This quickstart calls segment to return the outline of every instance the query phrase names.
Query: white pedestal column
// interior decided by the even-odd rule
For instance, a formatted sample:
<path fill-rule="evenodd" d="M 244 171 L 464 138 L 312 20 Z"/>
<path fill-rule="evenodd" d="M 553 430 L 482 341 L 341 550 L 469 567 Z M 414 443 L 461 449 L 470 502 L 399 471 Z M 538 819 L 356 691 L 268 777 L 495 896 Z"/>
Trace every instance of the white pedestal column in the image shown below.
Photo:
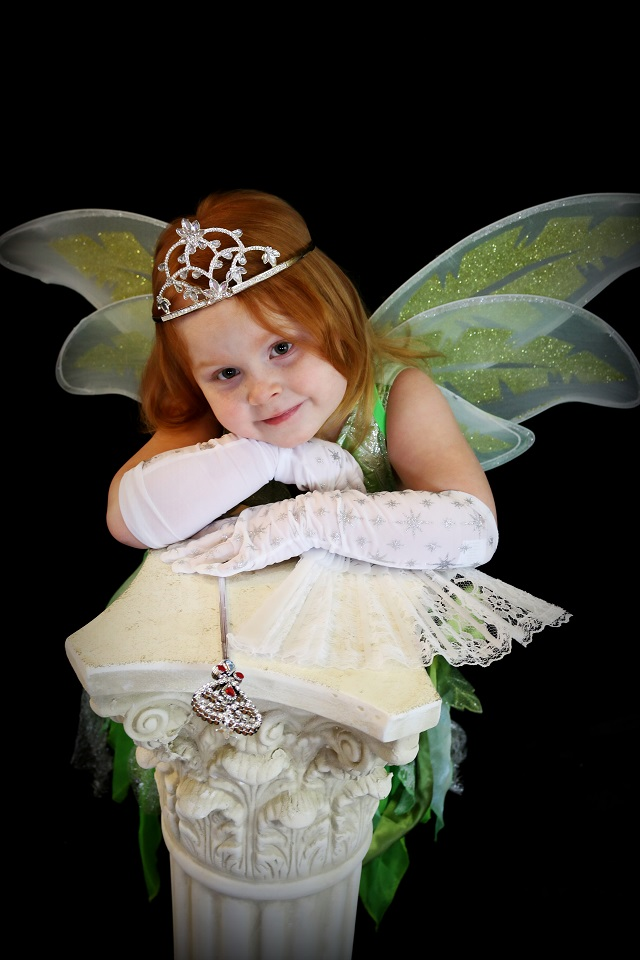
<path fill-rule="evenodd" d="M 437 724 L 441 703 L 424 669 L 390 664 L 384 671 L 347 671 L 306 668 L 242 658 L 243 691 L 262 713 L 262 726 L 253 736 L 228 736 L 191 710 L 191 694 L 210 678 L 212 665 L 222 658 L 216 578 L 176 575 L 151 552 L 133 583 L 106 611 L 67 640 L 67 654 L 97 713 L 121 721 L 136 745 L 139 764 L 154 769 L 161 801 L 163 834 L 170 854 L 175 960 L 349 960 L 352 950 L 362 861 L 369 846 L 375 809 L 392 785 L 384 765 L 408 763 L 417 753 L 419 732 Z M 231 626 L 239 624 L 292 569 L 293 562 L 229 579 L 227 585 Z"/>

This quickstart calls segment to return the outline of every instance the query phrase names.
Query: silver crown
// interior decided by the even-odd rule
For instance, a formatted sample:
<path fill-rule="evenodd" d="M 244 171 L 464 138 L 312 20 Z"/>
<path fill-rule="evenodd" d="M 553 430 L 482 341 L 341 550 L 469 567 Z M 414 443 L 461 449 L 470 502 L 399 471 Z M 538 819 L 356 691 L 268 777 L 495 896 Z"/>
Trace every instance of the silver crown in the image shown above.
<path fill-rule="evenodd" d="M 246 246 L 241 242 L 242 230 L 229 230 L 217 227 L 202 229 L 197 220 L 191 222 L 183 218 L 182 229 L 175 230 L 180 239 L 171 246 L 158 269 L 168 275 L 156 299 L 157 305 L 161 315 L 152 317 L 157 322 L 164 322 L 200 308 L 210 306 L 276 274 L 297 262 L 314 248 L 313 243 L 287 261 L 277 264 L 280 254 L 274 247 L 257 245 Z M 267 268 L 246 281 L 241 278 L 246 274 L 247 252 L 262 251 L 262 261 Z M 192 300 L 192 305 L 171 312 L 171 303 L 163 294 L 170 285 L 186 300 Z M 190 258 L 197 250 L 210 249 L 212 256 L 208 269 L 191 265 Z M 178 257 L 178 263 L 183 265 L 171 275 L 169 261 L 174 251 L 181 246 L 186 249 Z M 208 234 L 223 234 L 235 240 L 235 245 L 221 249 L 221 239 L 206 240 Z M 224 260 L 232 262 L 222 282 L 215 279 L 213 273 L 225 268 Z M 188 282 L 207 276 L 209 283 L 208 289 Z"/>

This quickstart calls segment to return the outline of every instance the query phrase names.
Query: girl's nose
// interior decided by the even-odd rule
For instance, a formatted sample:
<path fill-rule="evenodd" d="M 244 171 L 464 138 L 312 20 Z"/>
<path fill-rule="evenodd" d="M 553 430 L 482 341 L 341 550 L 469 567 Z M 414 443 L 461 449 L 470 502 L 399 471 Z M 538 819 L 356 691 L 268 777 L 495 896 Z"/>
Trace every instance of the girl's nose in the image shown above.
<path fill-rule="evenodd" d="M 281 393 L 281 387 L 276 381 L 264 378 L 252 378 L 247 385 L 247 402 L 252 405 L 257 406 L 263 405 Z"/>

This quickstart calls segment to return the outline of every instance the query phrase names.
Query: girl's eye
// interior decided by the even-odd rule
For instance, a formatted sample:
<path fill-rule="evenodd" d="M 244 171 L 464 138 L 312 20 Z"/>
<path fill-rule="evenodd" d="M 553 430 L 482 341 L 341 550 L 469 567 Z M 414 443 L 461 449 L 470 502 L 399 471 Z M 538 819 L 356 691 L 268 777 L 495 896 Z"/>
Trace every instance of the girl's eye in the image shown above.
<path fill-rule="evenodd" d="M 216 374 L 216 379 L 222 380 L 224 381 L 229 380 L 237 376 L 239 372 L 237 368 L 228 367 L 221 370 Z"/>
<path fill-rule="evenodd" d="M 285 355 L 292 349 L 293 345 L 291 342 L 283 341 L 273 346 L 272 350 L 272 354 L 276 356 L 281 356 Z"/>

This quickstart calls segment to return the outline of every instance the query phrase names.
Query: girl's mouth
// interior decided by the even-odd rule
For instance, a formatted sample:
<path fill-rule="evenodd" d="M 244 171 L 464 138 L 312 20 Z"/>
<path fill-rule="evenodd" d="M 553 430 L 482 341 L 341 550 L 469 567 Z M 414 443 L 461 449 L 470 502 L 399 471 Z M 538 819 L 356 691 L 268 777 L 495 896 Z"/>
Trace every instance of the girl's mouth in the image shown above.
<path fill-rule="evenodd" d="M 272 425 L 278 425 L 285 422 L 295 415 L 302 405 L 301 403 L 273 417 L 267 418 L 263 421 L 265 424 Z"/>

